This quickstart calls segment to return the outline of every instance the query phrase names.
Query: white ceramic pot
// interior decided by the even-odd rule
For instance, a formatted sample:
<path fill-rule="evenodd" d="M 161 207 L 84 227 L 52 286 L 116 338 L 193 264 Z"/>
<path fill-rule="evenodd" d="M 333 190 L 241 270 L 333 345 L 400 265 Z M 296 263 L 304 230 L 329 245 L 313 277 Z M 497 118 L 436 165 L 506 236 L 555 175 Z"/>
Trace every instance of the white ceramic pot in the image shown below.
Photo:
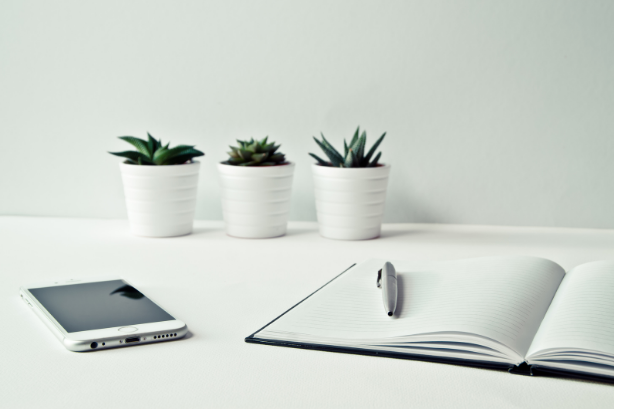
<path fill-rule="evenodd" d="M 163 166 L 154 166 L 134 165 L 122 163 L 120 165 L 131 232 L 135 235 L 149 237 L 168 237 L 185 235 L 192 232 L 196 200 L 200 163 L 196 161 L 187 164 Z"/>
<path fill-rule="evenodd" d="M 285 165 L 254 167 L 218 164 L 221 189 L 221 197 L 223 213 L 227 235 L 243 238 L 268 238 L 281 236 L 286 233 L 294 169 L 294 163 L 289 163 Z"/>
<path fill-rule="evenodd" d="M 383 165 L 372 168 L 339 168 L 322 166 L 315 164 L 312 166 L 317 214 L 320 236 L 333 239 L 348 240 L 361 240 L 379 237 L 381 229 L 390 165 Z"/>

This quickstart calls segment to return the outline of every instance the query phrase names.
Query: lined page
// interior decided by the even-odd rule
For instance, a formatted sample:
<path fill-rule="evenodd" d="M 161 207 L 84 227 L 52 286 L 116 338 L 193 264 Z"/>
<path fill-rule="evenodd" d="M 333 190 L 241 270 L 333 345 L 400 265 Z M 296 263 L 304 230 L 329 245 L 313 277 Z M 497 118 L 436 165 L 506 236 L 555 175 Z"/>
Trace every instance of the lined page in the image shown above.
<path fill-rule="evenodd" d="M 542 352 L 547 349 L 566 348 L 590 350 L 612 356 L 614 352 L 614 320 L 613 261 L 600 261 L 583 264 L 569 271 L 560 286 L 546 315 L 528 353 L 530 355 Z"/>
<path fill-rule="evenodd" d="M 271 336 L 285 333 L 289 339 L 296 334 L 307 340 L 310 336 L 324 340 L 332 339 L 341 341 L 373 343 L 389 343 L 389 338 L 426 333 L 464 333 L 480 335 L 508 346 L 520 356 L 524 356 L 564 274 L 564 270 L 556 264 L 544 259 L 529 257 L 489 257 L 443 262 L 393 262 L 397 271 L 399 295 L 395 318 L 388 317 L 383 307 L 381 291 L 376 286 L 377 271 L 386 261 L 375 259 L 358 264 L 263 330 Z"/>

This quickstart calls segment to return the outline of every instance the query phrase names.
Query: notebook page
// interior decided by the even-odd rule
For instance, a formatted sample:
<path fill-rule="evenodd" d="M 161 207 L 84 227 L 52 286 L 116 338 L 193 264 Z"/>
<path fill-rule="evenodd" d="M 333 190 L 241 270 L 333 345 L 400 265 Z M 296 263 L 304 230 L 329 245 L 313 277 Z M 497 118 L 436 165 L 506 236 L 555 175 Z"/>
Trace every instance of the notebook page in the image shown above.
<path fill-rule="evenodd" d="M 310 336 L 355 342 L 377 343 L 394 337 L 437 332 L 460 332 L 481 335 L 506 345 L 523 358 L 565 272 L 556 264 L 544 259 L 528 257 L 488 257 L 444 262 L 393 262 L 397 271 L 399 295 L 395 319 L 388 317 L 383 307 L 381 291 L 376 287 L 377 272 L 385 261 L 376 259 L 366 261 L 357 265 L 264 329 L 269 334 L 285 333 L 289 339 L 295 333 L 306 339 Z"/>
<path fill-rule="evenodd" d="M 614 322 L 613 261 L 600 261 L 583 264 L 573 269 L 565 276 L 530 348 L 528 355 L 540 353 L 547 349 L 562 348 L 567 348 L 589 350 L 609 355 L 614 355 Z"/>

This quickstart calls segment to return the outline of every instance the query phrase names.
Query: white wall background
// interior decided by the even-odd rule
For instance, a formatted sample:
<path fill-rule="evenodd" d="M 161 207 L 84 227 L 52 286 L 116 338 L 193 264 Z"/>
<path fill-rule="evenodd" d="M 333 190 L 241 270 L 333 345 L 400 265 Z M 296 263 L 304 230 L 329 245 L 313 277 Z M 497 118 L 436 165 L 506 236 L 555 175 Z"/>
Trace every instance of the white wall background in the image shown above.
<path fill-rule="evenodd" d="M 196 144 L 203 152 L 197 218 L 221 219 L 215 163 L 226 158 L 227 145 L 238 138 L 271 136 L 297 165 L 291 220 L 315 220 L 309 151 L 317 151 L 311 137 L 321 132 L 339 144 L 361 124 L 373 139 L 388 131 L 382 149 L 385 160 L 393 165 L 386 215 L 387 222 L 431 222 L 613 228 L 613 1 L 572 0 L 250 1 L 46 1 L 0 0 L 0 214 L 113 218 L 126 216 L 117 159 L 105 152 L 127 149 L 115 136 L 152 134 L 175 144 Z"/>

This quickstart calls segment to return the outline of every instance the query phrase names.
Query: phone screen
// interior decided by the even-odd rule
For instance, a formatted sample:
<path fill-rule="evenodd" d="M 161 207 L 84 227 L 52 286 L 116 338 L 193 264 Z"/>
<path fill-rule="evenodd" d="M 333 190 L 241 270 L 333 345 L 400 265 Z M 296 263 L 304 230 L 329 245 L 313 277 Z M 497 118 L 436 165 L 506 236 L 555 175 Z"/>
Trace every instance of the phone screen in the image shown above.
<path fill-rule="evenodd" d="M 28 289 L 31 293 L 68 333 L 85 331 L 132 325 L 174 320 L 174 318 L 133 287 L 123 280 L 105 281 Z"/>

